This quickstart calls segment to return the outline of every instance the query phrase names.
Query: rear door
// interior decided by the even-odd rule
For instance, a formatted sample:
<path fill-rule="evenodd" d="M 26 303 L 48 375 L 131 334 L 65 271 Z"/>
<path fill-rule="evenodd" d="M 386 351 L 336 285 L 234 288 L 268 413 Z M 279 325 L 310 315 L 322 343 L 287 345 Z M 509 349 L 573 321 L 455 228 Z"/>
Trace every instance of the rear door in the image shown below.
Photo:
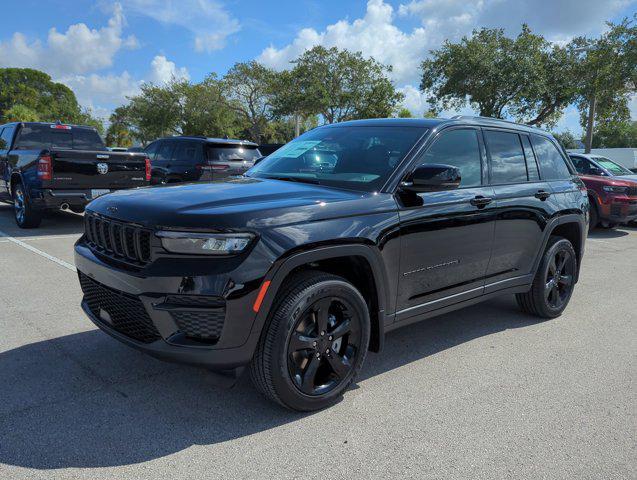
<path fill-rule="evenodd" d="M 0 128 L 0 196 L 4 193 L 8 193 L 9 177 L 8 154 L 11 147 L 12 140 L 15 129 L 15 125 L 7 125 Z"/>
<path fill-rule="evenodd" d="M 172 152 L 170 164 L 173 171 L 178 172 L 182 181 L 195 181 L 200 179 L 202 173 L 203 159 L 202 142 L 186 140 L 175 140 L 175 147 Z"/>
<path fill-rule="evenodd" d="M 152 175 L 151 182 L 157 184 L 164 184 L 174 180 L 176 176 L 172 174 L 171 167 L 171 157 L 174 146 L 174 142 L 167 140 L 161 140 L 159 144 L 152 166 Z"/>
<path fill-rule="evenodd" d="M 554 209 L 551 202 L 552 190 L 548 182 L 540 178 L 538 167 L 530 139 L 528 134 L 511 130 L 483 129 L 489 160 L 489 179 L 494 190 L 498 209 L 492 253 L 486 275 L 486 286 L 485 293 L 528 281 L 523 277 L 532 271 L 538 249 L 543 239 L 543 230 Z"/>

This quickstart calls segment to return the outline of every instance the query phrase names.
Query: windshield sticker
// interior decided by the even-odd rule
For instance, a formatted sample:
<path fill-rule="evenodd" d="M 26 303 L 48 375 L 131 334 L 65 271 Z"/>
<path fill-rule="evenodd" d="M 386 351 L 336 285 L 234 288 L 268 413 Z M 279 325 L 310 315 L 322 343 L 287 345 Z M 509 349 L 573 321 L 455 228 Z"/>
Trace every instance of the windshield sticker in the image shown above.
<path fill-rule="evenodd" d="M 277 150 L 273 156 L 280 157 L 288 157 L 297 158 L 310 150 L 320 143 L 322 141 L 312 141 L 309 140 L 305 141 L 292 142 L 284 146 Z"/>

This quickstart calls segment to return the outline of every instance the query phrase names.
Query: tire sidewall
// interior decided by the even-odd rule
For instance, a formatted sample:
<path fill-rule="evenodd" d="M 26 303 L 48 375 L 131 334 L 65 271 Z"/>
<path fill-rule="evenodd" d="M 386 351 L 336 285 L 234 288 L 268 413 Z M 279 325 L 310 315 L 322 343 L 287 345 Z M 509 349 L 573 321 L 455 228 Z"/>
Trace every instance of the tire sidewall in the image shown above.
<path fill-rule="evenodd" d="M 291 304 L 286 304 L 284 298 L 275 314 L 278 325 L 273 351 L 272 366 L 274 387 L 278 397 L 287 405 L 298 410 L 315 410 L 329 406 L 337 400 L 347 388 L 356 376 L 364 362 L 369 342 L 370 332 L 370 322 L 369 313 L 365 301 L 359 292 L 347 282 L 338 280 L 326 280 L 310 286 L 298 293 L 299 298 Z M 347 301 L 354 309 L 361 320 L 361 343 L 354 367 L 346 379 L 338 387 L 323 395 L 317 396 L 310 396 L 300 391 L 295 385 L 290 377 L 288 370 L 287 358 L 288 342 L 299 319 L 306 310 L 315 302 L 325 297 L 340 297 Z"/>
<path fill-rule="evenodd" d="M 575 277 L 577 270 L 577 256 L 571 242 L 562 238 L 554 243 L 544 254 L 538 279 L 538 296 L 541 295 L 541 304 L 543 312 L 547 317 L 556 317 L 560 315 L 568 305 L 574 291 L 575 283 Z M 573 280 L 567 297 L 562 306 L 558 308 L 554 308 L 549 305 L 544 295 L 544 286 L 546 282 L 549 266 L 551 260 L 559 250 L 567 250 L 572 256 L 574 264 Z"/>

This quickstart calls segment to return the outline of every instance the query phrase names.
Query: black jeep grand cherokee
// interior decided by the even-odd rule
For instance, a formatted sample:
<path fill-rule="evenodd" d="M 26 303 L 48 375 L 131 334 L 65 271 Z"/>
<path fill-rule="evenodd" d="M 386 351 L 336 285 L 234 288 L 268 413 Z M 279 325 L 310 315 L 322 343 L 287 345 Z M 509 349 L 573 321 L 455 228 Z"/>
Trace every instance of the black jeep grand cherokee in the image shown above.
<path fill-rule="evenodd" d="M 268 397 L 295 410 L 314 410 L 332 404 L 353 381 L 369 350 L 380 351 L 387 331 L 499 295 L 515 293 L 522 310 L 542 318 L 558 317 L 566 307 L 577 282 L 587 228 L 588 201 L 585 187 L 575 175 L 567 156 L 551 136 L 539 130 L 494 119 L 458 117 L 453 119 L 394 119 L 354 121 L 317 128 L 290 142 L 240 177 L 214 183 L 156 187 L 113 193 L 94 200 L 86 210 L 86 233 L 75 245 L 75 258 L 84 295 L 82 307 L 96 325 L 120 341 L 160 358 L 237 372 L 249 365 L 254 384 Z"/>

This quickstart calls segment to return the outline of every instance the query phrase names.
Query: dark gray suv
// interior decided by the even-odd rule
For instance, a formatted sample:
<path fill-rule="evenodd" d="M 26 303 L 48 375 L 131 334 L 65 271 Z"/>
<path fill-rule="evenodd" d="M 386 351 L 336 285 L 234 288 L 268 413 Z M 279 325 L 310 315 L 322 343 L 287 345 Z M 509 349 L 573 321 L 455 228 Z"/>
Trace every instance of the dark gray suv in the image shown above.
<path fill-rule="evenodd" d="M 216 138 L 180 136 L 159 139 L 149 144 L 144 150 L 151 160 L 152 164 L 151 177 L 151 184 L 160 184 L 217 180 L 236 175 L 241 175 L 254 165 L 254 161 L 262 157 L 257 144 L 245 140 L 223 139 Z"/>

